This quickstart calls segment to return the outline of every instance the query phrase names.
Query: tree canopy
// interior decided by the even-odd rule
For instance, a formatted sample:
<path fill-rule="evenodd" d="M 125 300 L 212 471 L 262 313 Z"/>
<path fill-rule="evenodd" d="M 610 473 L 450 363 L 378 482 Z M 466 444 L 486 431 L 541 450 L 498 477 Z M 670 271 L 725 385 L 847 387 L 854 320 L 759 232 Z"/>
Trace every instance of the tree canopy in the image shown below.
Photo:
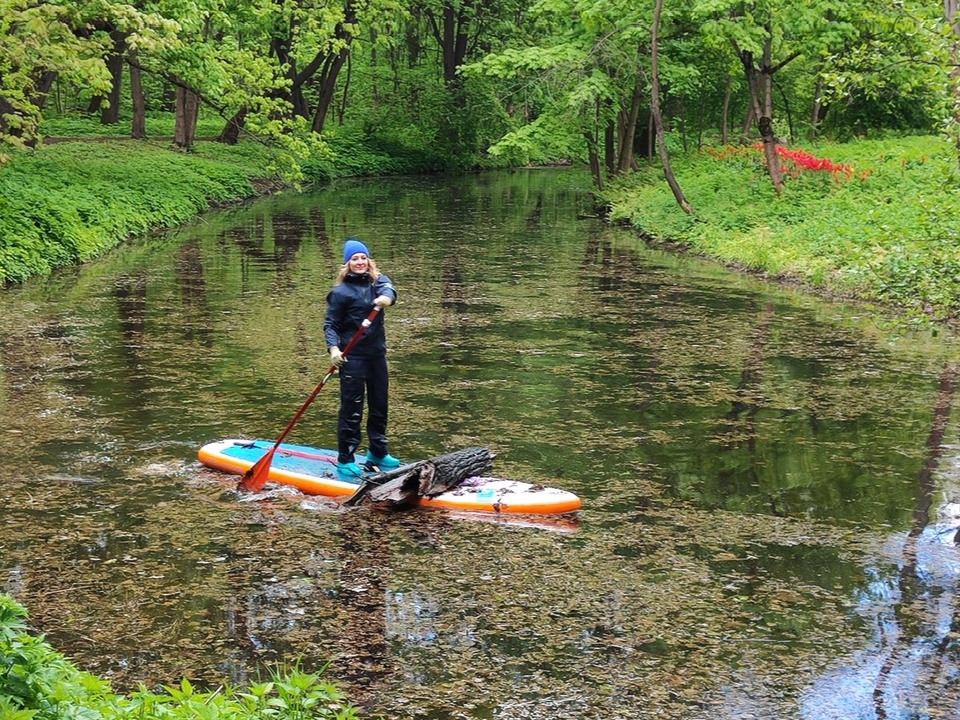
<path fill-rule="evenodd" d="M 590 160 L 597 184 L 656 155 L 657 133 L 664 135 L 666 147 L 686 148 L 731 142 L 762 142 L 773 186 L 780 184 L 776 144 L 823 134 L 838 138 L 888 131 L 925 131 L 958 125 L 955 12 L 913 1 L 761 0 L 697 0 L 693 2 L 605 0 L 142 0 L 129 3 L 106 0 L 0 0 L 0 143 L 11 148 L 37 145 L 50 118 L 99 111 L 101 123 L 130 122 L 133 137 L 145 135 L 143 117 L 151 113 L 176 114 L 175 144 L 187 150 L 195 140 L 197 115 L 221 121 L 220 141 L 232 144 L 242 132 L 288 149 L 291 165 L 322 150 L 325 134 L 351 131 L 397 147 L 431 154 L 434 169 L 475 166 L 489 156 L 507 163 Z M 656 9 L 656 48 L 652 42 Z"/>

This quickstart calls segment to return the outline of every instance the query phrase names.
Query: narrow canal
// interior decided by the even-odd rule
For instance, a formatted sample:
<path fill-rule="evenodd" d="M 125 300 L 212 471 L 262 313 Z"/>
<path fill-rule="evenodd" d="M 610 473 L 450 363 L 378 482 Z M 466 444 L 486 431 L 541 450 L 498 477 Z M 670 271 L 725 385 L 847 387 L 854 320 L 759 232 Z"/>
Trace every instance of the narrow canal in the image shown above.
<path fill-rule="evenodd" d="M 370 717 L 439 719 L 946 718 L 960 714 L 957 527 L 960 523 L 960 426 L 956 412 L 957 342 L 944 334 L 908 333 L 858 307 L 834 304 L 643 246 L 630 232 L 589 217 L 586 174 L 539 169 L 456 178 L 405 178 L 342 182 L 316 193 L 281 196 L 209 214 L 192 226 L 125 245 L 102 260 L 0 292 L 0 574 L 0 588 L 26 604 L 34 625 L 81 667 L 109 678 L 118 690 L 172 683 L 184 675 L 205 686 L 249 681 L 281 663 L 323 668 Z M 327 368 L 321 321 L 345 236 L 360 236 L 398 288 L 401 300 L 387 315 L 391 373 L 391 451 L 413 460 L 479 444 L 496 452 L 494 474 L 573 490 L 585 503 L 577 519 L 517 522 L 423 511 L 392 513 L 276 491 L 256 500 L 235 491 L 235 479 L 201 467 L 194 458 L 202 443 L 231 436 L 276 438 Z M 335 442 L 336 381 L 297 423 L 290 440 L 328 448 Z"/>

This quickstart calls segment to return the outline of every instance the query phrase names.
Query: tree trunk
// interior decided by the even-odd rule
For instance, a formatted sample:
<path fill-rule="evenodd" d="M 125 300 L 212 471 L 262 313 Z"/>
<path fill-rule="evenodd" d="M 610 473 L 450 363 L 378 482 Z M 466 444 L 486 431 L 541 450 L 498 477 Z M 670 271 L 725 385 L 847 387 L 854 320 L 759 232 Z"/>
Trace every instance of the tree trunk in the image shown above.
<path fill-rule="evenodd" d="M 313 132 L 321 133 L 334 95 L 338 75 L 349 54 L 353 36 L 349 29 L 356 23 L 356 13 L 352 0 L 347 0 L 344 6 L 344 18 L 335 28 L 334 36 L 339 43 L 339 49 L 335 54 L 322 50 L 294 79 L 294 87 L 302 87 L 321 69 L 318 91 L 318 104 L 312 122 Z"/>
<path fill-rule="evenodd" d="M 408 26 L 405 38 L 405 43 L 407 54 L 407 65 L 410 69 L 416 67 L 419 63 L 422 46 L 421 39 L 417 29 L 419 23 L 415 22 L 410 22 Z M 414 20 L 419 13 L 414 9 Z"/>
<path fill-rule="evenodd" d="M 625 123 L 623 140 L 621 144 L 618 166 L 621 172 L 625 172 L 633 165 L 634 157 L 634 146 L 636 131 L 643 91 L 641 74 L 637 73 L 631 101 L 631 106 Z M 638 56 L 642 50 L 642 46 L 638 46 Z"/>
<path fill-rule="evenodd" d="M 773 130 L 772 111 L 772 81 L 773 69 L 770 62 L 771 46 L 771 38 L 769 30 L 765 39 L 762 60 L 759 68 L 755 66 L 753 54 L 747 50 L 740 53 L 750 90 L 751 102 L 754 116 L 757 120 L 757 126 L 761 137 L 768 175 L 774 187 L 775 194 L 779 197 L 782 191 L 783 178 L 776 149 L 776 138 Z"/>
<path fill-rule="evenodd" d="M 472 19 L 477 19 L 481 9 L 475 6 L 474 0 L 463 0 L 459 3 L 452 0 L 443 0 L 439 15 L 427 8 L 426 15 L 433 34 L 441 50 L 444 82 L 450 88 L 455 88 L 462 84 L 462 78 L 458 72 L 466 57 L 469 37 L 469 27 Z"/>
<path fill-rule="evenodd" d="M 771 93 L 774 86 L 779 90 L 783 105 L 784 113 L 786 117 L 788 130 L 787 135 L 788 138 L 793 138 L 797 136 L 794 130 L 794 124 L 792 118 L 792 113 L 787 94 L 779 84 L 775 83 L 773 78 L 771 76 Z"/>
<path fill-rule="evenodd" d="M 319 62 L 315 60 L 308 68 L 313 68 L 302 73 L 298 72 L 295 58 L 290 55 L 290 49 L 294 30 L 292 25 L 284 36 L 275 37 L 271 42 L 271 48 L 281 66 L 286 67 L 286 76 L 290 81 L 290 88 L 284 93 L 276 93 L 281 96 L 285 94 L 293 109 L 293 114 L 298 117 L 308 117 L 309 110 L 303 91 L 303 85 L 309 79 L 319 66 Z"/>
<path fill-rule="evenodd" d="M 660 107 L 659 94 L 658 59 L 658 32 L 663 0 L 656 0 L 653 22 L 651 29 L 651 114 L 654 119 L 658 149 L 665 178 L 678 204 L 685 213 L 692 214 L 692 209 L 683 194 L 673 174 L 666 148 Z"/>
<path fill-rule="evenodd" d="M 490 470 L 494 456 L 485 448 L 467 448 L 368 477 L 344 504 L 348 506 L 357 505 L 366 495 L 374 502 L 387 502 L 398 509 L 410 506 L 422 497 L 434 497 L 456 487 L 469 477 L 481 476 Z"/>
<path fill-rule="evenodd" d="M 371 96 L 372 104 L 375 109 L 379 108 L 381 104 L 381 99 L 377 72 L 378 56 L 376 43 L 377 37 L 377 33 L 375 29 L 371 29 L 370 34 L 370 65 L 372 70 L 371 87 Z M 346 89 L 345 87 L 344 97 L 344 101 L 341 106 L 341 110 L 339 122 L 342 126 L 343 120 L 343 113 L 346 103 Z M 348 83 L 352 67 L 352 63 L 348 65 Z"/>
<path fill-rule="evenodd" d="M 198 115 L 199 103 L 197 95 L 191 91 L 178 86 L 176 91 L 174 145 L 179 149 L 190 150 L 195 140 L 196 123 Z"/>
<path fill-rule="evenodd" d="M 685 154 L 689 152 L 686 116 L 686 103 L 681 99 L 679 111 L 680 119 L 680 134 L 682 147 Z M 661 115 L 661 121 L 662 119 L 662 113 Z"/>
<path fill-rule="evenodd" d="M 653 113 L 651 112 L 648 118 L 647 125 L 647 148 L 646 157 L 652 159 L 654 156 L 654 152 L 656 140 L 656 128 Z"/>
<path fill-rule="evenodd" d="M 345 114 L 347 107 L 352 74 L 352 55 L 348 54 L 346 63 L 347 67 L 346 76 L 344 83 L 341 101 L 338 108 L 337 121 L 341 127 L 344 123 Z M 375 98 L 374 102 L 377 102 Z"/>
<path fill-rule="evenodd" d="M 444 81 L 448 85 L 452 84 L 456 77 L 457 65 L 455 55 L 456 15 L 455 11 L 450 2 L 445 2 L 442 8 L 442 28 L 440 34 L 440 42 L 442 54 L 442 60 Z"/>
<path fill-rule="evenodd" d="M 348 48 L 344 48 L 336 55 L 327 57 L 320 77 L 318 103 L 312 124 L 313 132 L 320 134 L 323 129 L 328 111 L 335 92 L 337 77 L 347 58 L 349 52 Z"/>
<path fill-rule="evenodd" d="M 604 162 L 607 170 L 608 176 L 612 176 L 616 174 L 618 170 L 616 158 L 616 141 L 617 131 L 615 121 L 612 119 L 607 122 L 605 127 L 604 138 Z"/>
<path fill-rule="evenodd" d="M 741 144 L 746 144 L 749 140 L 749 132 L 754 120 L 754 112 L 753 91 L 750 87 L 750 96 L 747 109 L 741 126 L 740 141 Z"/>
<path fill-rule="evenodd" d="M 591 175 L 594 181 L 594 184 L 598 191 L 603 191 L 602 169 L 599 157 L 597 140 L 592 132 L 587 131 L 583 133 L 587 143 L 589 163 Z"/>
<path fill-rule="evenodd" d="M 136 62 L 136 50 L 131 48 L 128 52 L 128 58 L 130 59 L 129 68 L 130 87 L 133 111 L 131 129 L 131 137 L 135 139 L 141 139 L 146 137 L 145 120 L 145 100 L 143 92 L 141 78 L 142 72 Z"/>
<path fill-rule="evenodd" d="M 50 71 L 43 71 L 34 81 L 33 103 L 38 109 L 43 110 L 45 106 L 47 98 L 54 83 L 58 76 L 58 73 Z"/>
<path fill-rule="evenodd" d="M 807 135 L 807 139 L 811 141 L 816 139 L 821 120 L 823 85 L 823 78 L 818 74 L 815 90 L 814 99 L 810 120 L 810 126 Z"/>
<path fill-rule="evenodd" d="M 119 122 L 120 101 L 121 95 L 126 40 L 126 34 L 114 31 L 110 34 L 114 42 L 112 53 L 106 59 L 106 65 L 111 77 L 111 88 L 106 98 L 106 104 L 100 106 L 100 121 L 102 125 L 113 125 Z"/>
<path fill-rule="evenodd" d="M 461 82 L 458 70 L 465 58 L 468 38 L 467 31 L 469 21 L 466 11 L 473 6 L 472 0 L 467 0 L 458 7 L 454 7 L 454 3 L 447 0 L 443 6 L 441 14 L 442 25 L 437 36 L 441 44 L 443 65 L 444 81 L 448 86 Z"/>
<path fill-rule="evenodd" d="M 697 120 L 697 149 L 699 152 L 702 148 L 703 142 L 703 133 L 704 129 L 703 124 L 703 119 L 705 114 L 706 94 L 704 86 L 701 83 L 700 92 L 700 105 Z"/>
<path fill-rule="evenodd" d="M 732 76 L 728 74 L 726 80 L 721 120 L 721 144 L 726 145 L 728 141 L 729 111 L 731 97 L 732 83 Z"/>

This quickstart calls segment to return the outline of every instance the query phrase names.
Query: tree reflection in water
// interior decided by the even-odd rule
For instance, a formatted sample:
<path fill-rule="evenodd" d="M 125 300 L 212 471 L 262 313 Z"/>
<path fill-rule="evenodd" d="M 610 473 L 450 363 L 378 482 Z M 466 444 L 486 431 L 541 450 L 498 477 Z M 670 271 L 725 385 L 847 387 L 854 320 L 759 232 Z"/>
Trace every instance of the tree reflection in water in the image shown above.
<path fill-rule="evenodd" d="M 879 567 L 870 568 L 874 579 L 860 598 L 857 611 L 874 626 L 875 640 L 846 663 L 827 672 L 811 687 L 802 704 L 804 719 L 859 718 L 874 720 L 905 720 L 909 718 L 955 718 L 960 716 L 960 560 L 955 542 L 960 520 L 960 495 L 940 504 L 932 525 L 929 511 L 934 504 L 934 474 L 945 451 L 944 438 L 956 384 L 957 364 L 948 361 L 941 372 L 939 391 L 927 445 L 927 458 L 916 479 L 916 492 L 912 526 L 906 535 L 889 540 L 887 555 L 896 572 Z M 953 456 L 945 473 L 951 475 L 953 489 L 960 494 L 960 457 Z"/>

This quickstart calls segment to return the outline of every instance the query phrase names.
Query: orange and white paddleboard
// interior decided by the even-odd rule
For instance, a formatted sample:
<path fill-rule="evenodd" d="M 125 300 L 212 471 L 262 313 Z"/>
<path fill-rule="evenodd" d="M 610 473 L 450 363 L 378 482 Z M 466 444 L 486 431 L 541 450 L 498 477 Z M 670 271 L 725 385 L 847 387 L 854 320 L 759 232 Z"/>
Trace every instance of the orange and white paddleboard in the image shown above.
<path fill-rule="evenodd" d="M 458 486 L 435 497 L 418 499 L 419 506 L 473 512 L 543 515 L 561 515 L 575 512 L 581 508 L 580 497 L 564 490 L 512 480 L 485 476 L 468 478 Z M 274 452 L 269 471 L 269 481 L 295 487 L 307 494 L 334 497 L 351 496 L 359 485 L 359 479 L 354 482 L 339 477 L 336 470 L 336 452 L 331 450 L 284 443 Z M 241 476 L 273 447 L 273 442 L 260 440 L 226 439 L 206 444 L 198 452 L 199 461 L 209 467 Z M 357 456 L 357 464 L 362 467 L 365 459 Z"/>

